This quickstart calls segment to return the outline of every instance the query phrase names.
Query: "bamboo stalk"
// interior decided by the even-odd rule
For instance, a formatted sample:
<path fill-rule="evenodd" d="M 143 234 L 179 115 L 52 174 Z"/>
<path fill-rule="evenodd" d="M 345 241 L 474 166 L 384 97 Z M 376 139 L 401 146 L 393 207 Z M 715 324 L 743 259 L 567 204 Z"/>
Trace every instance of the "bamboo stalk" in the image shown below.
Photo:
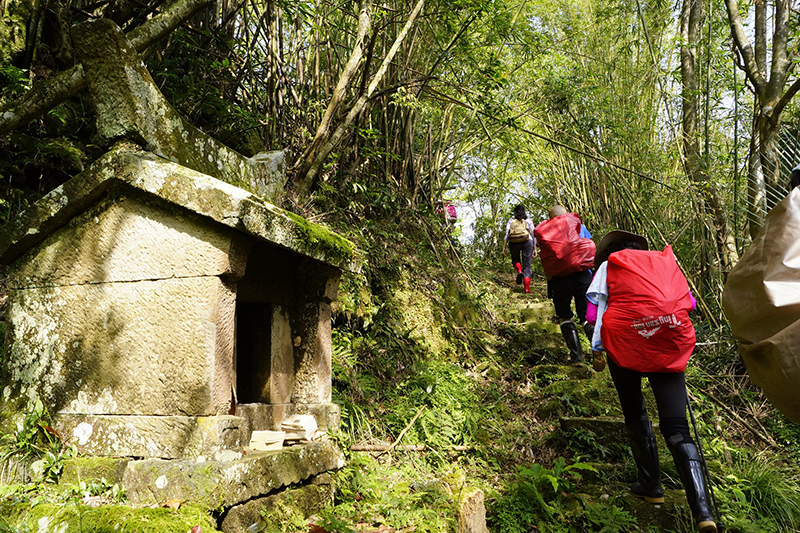
<path fill-rule="evenodd" d="M 369 452 L 387 452 L 393 448 L 394 444 L 369 445 L 367 444 L 357 444 L 350 447 L 350 451 Z M 399 445 L 394 448 L 405 451 L 425 452 L 423 451 L 434 451 L 434 448 L 424 445 Z M 441 448 L 442 450 L 457 452 L 474 450 L 474 448 L 470 446 L 449 446 Z M 437 452 L 440 448 L 436 448 Z"/>
<path fill-rule="evenodd" d="M 424 410 L 426 406 L 424 404 L 418 411 L 411 421 L 402 431 L 396 440 L 387 448 L 386 453 L 391 452 L 401 441 L 404 436 L 407 432 L 413 425 L 419 417 Z"/>

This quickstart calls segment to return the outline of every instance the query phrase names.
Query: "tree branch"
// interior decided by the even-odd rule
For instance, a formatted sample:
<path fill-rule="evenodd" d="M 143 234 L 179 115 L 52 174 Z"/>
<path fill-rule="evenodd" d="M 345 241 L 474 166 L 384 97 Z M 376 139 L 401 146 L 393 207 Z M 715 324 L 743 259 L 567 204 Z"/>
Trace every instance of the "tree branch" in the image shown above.
<path fill-rule="evenodd" d="M 411 28 L 416 18 L 424 4 L 424 0 L 418 0 L 405 25 L 396 38 L 391 48 L 384 59 L 380 67 L 372 79 L 366 92 L 361 96 L 350 110 L 344 120 L 338 126 L 334 132 L 318 152 L 310 155 L 314 157 L 313 162 L 305 174 L 298 183 L 298 196 L 302 197 L 313 185 L 317 178 L 326 158 L 339 144 L 347 129 L 349 129 L 356 117 L 361 112 L 383 78 L 389 66 Z"/>
<path fill-rule="evenodd" d="M 329 138 L 330 127 L 334 116 L 349 84 L 355 75 L 364 53 L 366 39 L 371 26 L 371 17 L 372 5 L 371 0 L 364 0 L 360 9 L 357 36 L 351 55 L 342 73 L 323 117 L 320 122 L 313 140 L 300 158 L 295 163 L 294 168 L 299 168 L 298 175 L 304 175 L 312 165 L 317 151 Z"/>
<path fill-rule="evenodd" d="M 773 112 L 773 116 L 780 116 L 783 109 L 795 95 L 800 89 L 800 79 L 796 79 L 788 89 L 783 95 L 775 106 Z"/>
<path fill-rule="evenodd" d="M 739 13 L 739 6 L 737 0 L 725 0 L 731 32 L 735 45 L 739 52 L 743 61 L 743 70 L 748 78 L 751 82 L 757 94 L 763 95 L 766 90 L 766 81 L 759 68 L 754 50 L 745 33 L 741 17 Z"/>
<path fill-rule="evenodd" d="M 7 133 L 41 116 L 87 86 L 82 65 L 78 64 L 49 78 L 37 81 L 25 95 L 0 107 L 0 135 Z M 179 0 L 172 8 L 152 18 L 128 34 L 129 40 L 136 50 L 140 52 L 167 36 L 177 27 L 196 13 L 210 5 L 213 0 Z"/>

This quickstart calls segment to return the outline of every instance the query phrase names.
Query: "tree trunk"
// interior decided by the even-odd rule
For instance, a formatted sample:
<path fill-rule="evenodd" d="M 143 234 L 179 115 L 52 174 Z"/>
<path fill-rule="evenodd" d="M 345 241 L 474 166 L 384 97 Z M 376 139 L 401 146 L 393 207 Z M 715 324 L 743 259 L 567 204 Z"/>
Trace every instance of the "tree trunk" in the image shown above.
<path fill-rule="evenodd" d="M 319 150 L 308 151 L 304 165 L 308 170 L 304 173 L 298 173 L 295 182 L 297 189 L 297 195 L 301 197 L 305 196 L 315 184 L 324 163 L 333 150 L 338 147 L 341 140 L 354 122 L 357 116 L 361 113 L 381 82 L 390 64 L 421 10 L 424 4 L 424 0 L 418 0 L 405 25 L 398 35 L 378 70 L 373 77 L 365 92 L 359 98 L 333 133 L 328 136 L 315 138 L 315 142 L 319 141 Z"/>
<path fill-rule="evenodd" d="M 720 260 L 720 268 L 726 275 L 738 258 L 732 231 L 724 204 L 714 183 L 709 180 L 707 163 L 701 155 L 698 131 L 699 87 L 697 69 L 697 43 L 699 38 L 702 16 L 702 0 L 683 0 L 681 20 L 681 38 L 682 120 L 684 159 L 685 169 L 690 180 L 698 185 L 698 189 L 702 192 L 702 199 L 705 211 L 711 215 L 714 221 L 715 242 Z"/>
<path fill-rule="evenodd" d="M 342 73 L 329 103 L 317 129 L 314 138 L 303 154 L 295 163 L 296 175 L 302 179 L 310 169 L 320 149 L 330 139 L 330 130 L 332 122 L 339 105 L 344 98 L 346 91 L 357 72 L 366 47 L 366 39 L 371 27 L 372 5 L 371 0 L 363 0 L 360 8 L 357 35 L 351 55 Z"/>
<path fill-rule="evenodd" d="M 775 153 L 775 141 L 780 130 L 782 111 L 800 87 L 800 80 L 796 81 L 785 91 L 786 82 L 792 66 L 793 58 L 788 55 L 790 5 L 788 0 L 774 0 L 774 15 L 772 19 L 772 49 L 769 55 L 767 1 L 755 2 L 755 47 L 748 40 L 740 14 L 738 0 L 725 0 L 731 32 L 738 57 L 737 65 L 744 72 L 753 88 L 755 96 L 753 125 L 748 162 L 748 223 L 750 236 L 755 237 L 761 229 L 766 212 L 779 200 L 786 188 L 781 182 L 778 154 Z M 768 70 L 767 60 L 770 56 L 772 60 Z"/>

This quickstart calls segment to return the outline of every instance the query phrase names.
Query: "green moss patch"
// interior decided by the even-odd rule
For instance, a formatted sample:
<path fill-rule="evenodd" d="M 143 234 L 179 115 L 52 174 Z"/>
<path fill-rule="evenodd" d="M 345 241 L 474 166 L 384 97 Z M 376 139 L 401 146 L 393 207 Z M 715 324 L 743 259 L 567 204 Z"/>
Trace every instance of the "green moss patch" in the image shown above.
<path fill-rule="evenodd" d="M 62 484 L 69 484 L 78 485 L 81 481 L 86 482 L 105 480 L 110 483 L 121 483 L 123 474 L 127 463 L 126 459 L 102 457 L 77 457 L 65 460 L 62 474 L 59 482 Z"/>
<path fill-rule="evenodd" d="M 197 525 L 206 533 L 218 531 L 216 523 L 206 510 L 192 505 L 184 505 L 176 510 L 165 508 L 136 508 L 120 505 L 104 505 L 97 507 L 75 504 L 4 504 L 0 503 L 0 531 L 3 525 L 22 531 L 80 531 L 84 533 L 186 533 Z"/>
<path fill-rule="evenodd" d="M 295 228 L 297 237 L 306 247 L 319 249 L 327 257 L 333 260 L 345 262 L 353 259 L 355 248 L 353 244 L 346 239 L 328 230 L 322 226 L 317 225 L 296 214 L 289 212 L 285 212 L 290 219 L 295 223 Z"/>

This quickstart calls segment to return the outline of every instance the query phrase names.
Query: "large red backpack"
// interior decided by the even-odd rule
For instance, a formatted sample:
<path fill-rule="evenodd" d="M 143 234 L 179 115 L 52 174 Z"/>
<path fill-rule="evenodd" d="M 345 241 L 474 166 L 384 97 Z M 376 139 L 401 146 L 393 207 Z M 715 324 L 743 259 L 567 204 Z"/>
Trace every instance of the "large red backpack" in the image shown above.
<path fill-rule="evenodd" d="M 543 268 L 548 277 L 562 276 L 590 269 L 594 267 L 595 243 L 590 239 L 580 237 L 581 221 L 578 215 L 573 213 L 566 213 L 541 222 L 534 230 L 534 235 L 540 248 L 540 257 Z"/>
<path fill-rule="evenodd" d="M 621 367 L 641 372 L 683 372 L 695 345 L 695 332 L 688 313 L 693 309 L 688 284 L 675 259 L 670 245 L 662 251 L 623 250 L 610 254 L 607 268 L 608 306 L 602 317 L 601 340 L 610 357 Z"/>

